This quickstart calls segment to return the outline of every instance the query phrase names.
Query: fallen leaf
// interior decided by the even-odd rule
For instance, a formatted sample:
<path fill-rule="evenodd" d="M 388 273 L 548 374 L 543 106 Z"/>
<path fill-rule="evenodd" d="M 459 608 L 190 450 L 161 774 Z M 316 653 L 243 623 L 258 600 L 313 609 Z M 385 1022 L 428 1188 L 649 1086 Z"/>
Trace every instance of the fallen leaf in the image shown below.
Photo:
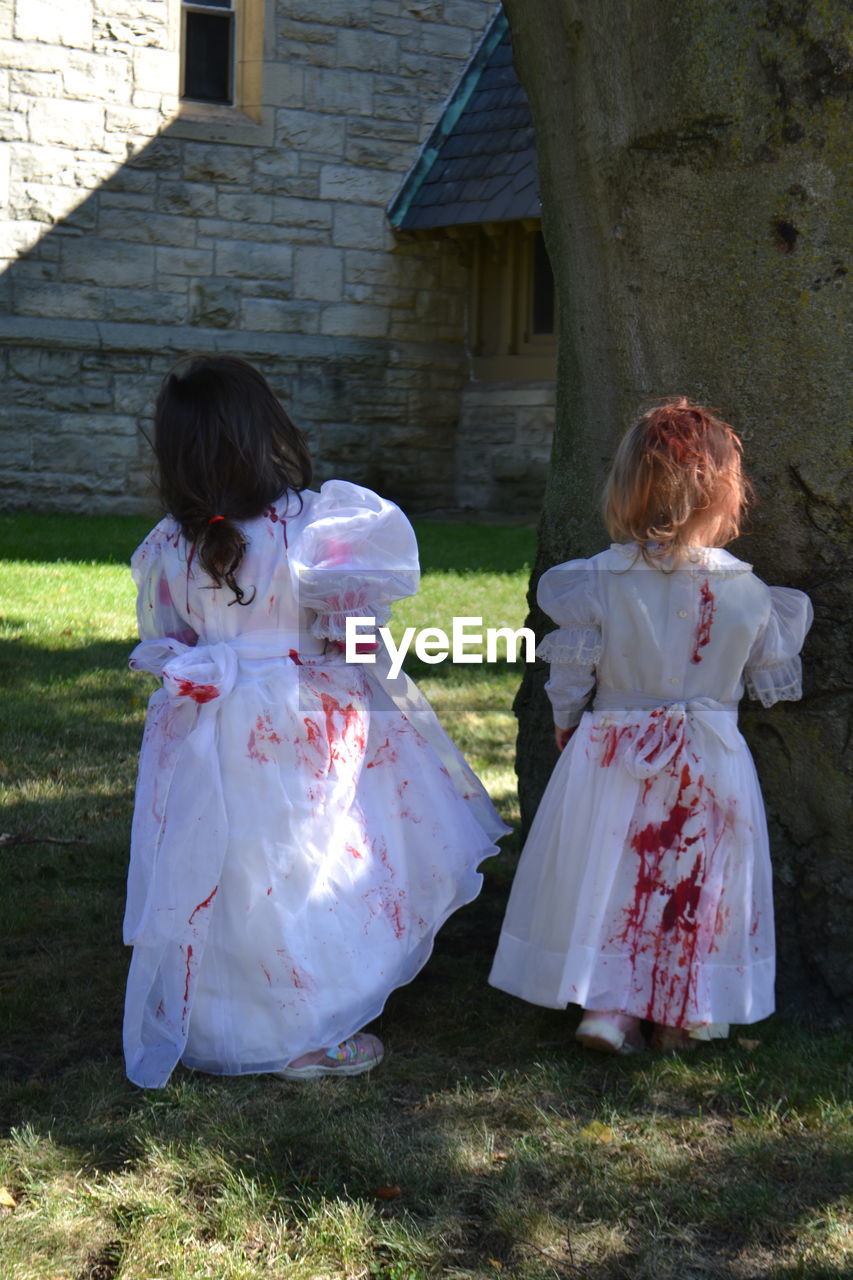
<path fill-rule="evenodd" d="M 385 1200 L 391 1200 L 400 1196 L 401 1192 L 400 1186 L 396 1184 L 391 1184 L 376 1188 L 373 1194 L 377 1198 Z"/>
<path fill-rule="evenodd" d="M 590 1142 L 595 1142 L 607 1144 L 613 1142 L 616 1138 L 616 1134 L 613 1129 L 599 1121 L 593 1121 L 581 1131 L 581 1137 Z"/>
<path fill-rule="evenodd" d="M 17 1206 L 17 1202 L 7 1188 L 3 1187 L 0 1187 L 0 1207 L 13 1211 Z"/>
<path fill-rule="evenodd" d="M 493 1162 L 506 1162 L 509 1158 L 508 1153 L 502 1150 L 495 1149 L 492 1153 L 492 1158 Z"/>
<path fill-rule="evenodd" d="M 750 1051 L 755 1050 L 760 1044 L 760 1040 L 739 1038 L 737 1040 L 738 1045 Z"/>

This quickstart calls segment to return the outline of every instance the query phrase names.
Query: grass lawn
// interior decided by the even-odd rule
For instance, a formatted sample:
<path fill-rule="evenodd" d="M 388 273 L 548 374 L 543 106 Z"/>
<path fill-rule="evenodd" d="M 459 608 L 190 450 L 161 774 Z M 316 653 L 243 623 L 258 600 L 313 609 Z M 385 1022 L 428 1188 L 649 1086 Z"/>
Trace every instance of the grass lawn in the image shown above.
<path fill-rule="evenodd" d="M 262 1076 L 216 1079 L 178 1069 L 164 1091 L 142 1092 L 124 1079 L 119 1033 L 126 963 L 119 933 L 136 756 L 150 679 L 129 674 L 125 661 L 134 638 L 132 584 L 123 564 L 148 523 L 134 518 L 0 516 L 0 832 L 27 839 L 0 843 L 0 1280 L 340 1280 L 496 1280 L 836 1277 L 853 1275 L 851 1223 L 851 1034 L 841 1029 L 811 1029 L 779 1016 L 689 1057 L 602 1058 L 581 1052 L 571 1038 L 577 1015 L 526 1006 L 485 985 L 518 846 L 489 864 L 482 897 L 448 922 L 430 963 L 412 985 L 394 994 L 376 1028 L 389 1049 L 386 1064 L 364 1079 L 297 1085 Z M 427 524 L 419 528 L 426 571 L 421 595 L 397 609 L 396 625 L 444 625 L 453 614 L 483 615 L 485 626 L 521 625 L 534 535 L 526 529 Z M 511 822 L 516 823 L 512 699 L 520 672 L 506 665 L 410 667 Z"/>

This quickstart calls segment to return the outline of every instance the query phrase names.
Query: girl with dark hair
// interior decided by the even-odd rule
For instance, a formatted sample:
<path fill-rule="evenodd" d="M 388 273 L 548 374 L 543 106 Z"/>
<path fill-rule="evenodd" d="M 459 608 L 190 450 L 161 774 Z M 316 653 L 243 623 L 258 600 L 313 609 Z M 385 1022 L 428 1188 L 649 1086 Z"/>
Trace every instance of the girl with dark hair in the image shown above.
<path fill-rule="evenodd" d="M 617 451 L 605 493 L 605 518 L 615 543 L 595 557 L 554 566 L 538 582 L 538 604 L 558 625 L 536 652 L 552 665 L 546 690 L 552 702 L 559 759 L 541 802 L 518 868 L 490 981 L 507 992 L 550 1008 L 579 1004 L 585 1012 L 575 1035 L 588 1048 L 624 1054 L 645 1047 L 642 1023 L 652 1023 L 652 1047 L 676 1049 L 727 1034 L 728 1024 L 757 1022 L 774 1010 L 774 943 L 769 852 L 762 800 L 750 753 L 737 728 L 737 704 L 745 689 L 765 706 L 801 697 L 800 649 L 812 618 L 809 599 L 799 591 L 768 587 L 722 546 L 737 536 L 748 496 L 739 440 L 729 425 L 701 406 L 677 397 L 650 410 L 628 432 Z"/>
<path fill-rule="evenodd" d="M 391 679 L 380 652 L 372 665 L 347 664 L 342 649 L 347 617 L 373 617 L 384 626 L 393 601 L 417 591 L 417 547 L 411 526 L 396 506 L 359 486 L 336 480 L 310 491 L 311 462 L 304 440 L 257 369 L 231 356 L 188 359 L 166 378 L 156 405 L 154 444 L 166 516 L 132 556 L 141 639 L 130 665 L 163 678 L 150 700 L 140 760 L 129 871 L 125 939 L 133 948 L 125 1008 L 124 1042 L 128 1076 L 143 1087 L 163 1086 L 177 1063 L 216 1074 L 272 1072 L 294 1079 L 362 1074 L 381 1061 L 382 1044 L 359 1029 L 379 1014 L 390 991 L 412 979 L 430 955 L 434 935 L 448 915 L 479 892 L 478 864 L 505 830 L 482 787 L 442 729 L 423 697 L 405 676 Z"/>

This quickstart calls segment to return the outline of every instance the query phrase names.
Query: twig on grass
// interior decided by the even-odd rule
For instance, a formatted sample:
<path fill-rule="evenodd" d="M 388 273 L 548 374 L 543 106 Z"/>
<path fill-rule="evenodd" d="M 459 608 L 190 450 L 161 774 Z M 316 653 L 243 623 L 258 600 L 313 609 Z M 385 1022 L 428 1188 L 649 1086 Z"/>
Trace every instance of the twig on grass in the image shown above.
<path fill-rule="evenodd" d="M 561 1277 L 567 1275 L 570 1271 L 574 1276 L 578 1276 L 585 1280 L 590 1280 L 590 1274 L 586 1269 L 575 1264 L 573 1260 L 567 1263 L 558 1263 L 550 1253 L 529 1241 L 519 1239 L 516 1243 L 523 1247 L 533 1250 L 548 1260 L 551 1264 L 557 1276 Z M 566 1238 L 571 1258 L 572 1256 L 571 1243 L 567 1232 Z"/>
<path fill-rule="evenodd" d="M 75 837 L 65 838 L 35 835 L 30 833 L 0 833 L 0 848 L 15 845 L 44 843 L 60 845 L 69 845 L 86 843 L 85 837 Z"/>

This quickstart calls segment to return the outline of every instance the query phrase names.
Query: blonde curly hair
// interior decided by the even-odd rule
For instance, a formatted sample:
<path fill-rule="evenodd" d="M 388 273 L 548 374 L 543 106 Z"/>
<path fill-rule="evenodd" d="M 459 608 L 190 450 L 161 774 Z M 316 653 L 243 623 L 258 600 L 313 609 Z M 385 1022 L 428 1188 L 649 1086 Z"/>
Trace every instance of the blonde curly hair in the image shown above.
<path fill-rule="evenodd" d="M 751 496 L 751 487 L 741 467 L 742 445 L 731 426 L 705 407 L 675 396 L 650 409 L 627 431 L 617 450 L 604 493 L 604 518 L 611 536 L 618 541 L 634 541 L 648 563 L 672 556 L 678 560 L 694 545 L 724 545 L 738 536 Z"/>

